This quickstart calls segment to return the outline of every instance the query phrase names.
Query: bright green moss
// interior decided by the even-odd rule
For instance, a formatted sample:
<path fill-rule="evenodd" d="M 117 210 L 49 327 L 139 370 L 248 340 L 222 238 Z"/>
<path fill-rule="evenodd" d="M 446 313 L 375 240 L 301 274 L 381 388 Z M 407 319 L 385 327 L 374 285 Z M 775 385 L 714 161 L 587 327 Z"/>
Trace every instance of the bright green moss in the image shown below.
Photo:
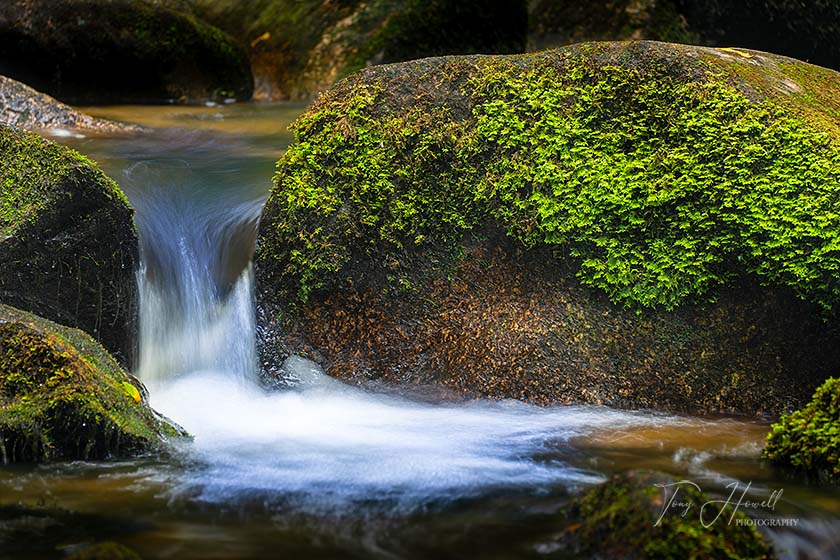
<path fill-rule="evenodd" d="M 798 471 L 816 479 L 827 479 L 840 482 L 840 379 L 833 378 L 828 380 L 815 392 L 813 400 L 802 409 L 784 416 L 772 427 L 763 456 L 775 464 Z"/>
<path fill-rule="evenodd" d="M 833 311 L 840 297 L 837 272 L 840 267 L 840 148 L 831 128 L 822 129 L 791 104 L 747 97 L 727 72 L 727 61 L 703 62 L 688 46 L 586 45 L 531 57 L 450 59 L 427 71 L 422 62 L 404 66 L 415 99 L 392 98 L 405 83 L 387 81 L 397 70 L 383 69 L 386 78 L 363 74 L 327 96 L 293 126 L 298 140 L 278 163 L 277 183 L 268 202 L 258 260 L 276 265 L 279 288 L 304 299 L 315 289 L 336 285 L 339 270 L 349 272 L 363 262 L 384 273 L 408 269 L 413 253 L 454 248 L 464 236 L 500 229 L 526 247 L 547 246 L 561 259 L 570 258 L 582 283 L 604 290 L 614 302 L 631 307 L 674 307 L 687 302 L 713 300 L 719 287 L 749 275 L 764 283 L 790 287 L 803 298 Z"/>
<path fill-rule="evenodd" d="M 14 230 L 52 205 L 60 205 L 63 198 L 69 196 L 67 184 L 79 189 L 97 188 L 106 198 L 119 200 L 128 205 L 128 200 L 115 183 L 96 168 L 92 162 L 74 151 L 47 140 L 33 133 L 0 126 L 0 197 L 0 236 L 13 234 Z M 87 180 L 92 174 L 95 181 Z"/>
<path fill-rule="evenodd" d="M 0 462 L 35 461 L 58 458 L 69 459 L 105 458 L 161 448 L 167 438 L 181 435 L 177 429 L 156 417 L 147 404 L 138 398 L 139 392 L 134 381 L 98 343 L 82 331 L 61 326 L 27 313 L 0 304 Z"/>

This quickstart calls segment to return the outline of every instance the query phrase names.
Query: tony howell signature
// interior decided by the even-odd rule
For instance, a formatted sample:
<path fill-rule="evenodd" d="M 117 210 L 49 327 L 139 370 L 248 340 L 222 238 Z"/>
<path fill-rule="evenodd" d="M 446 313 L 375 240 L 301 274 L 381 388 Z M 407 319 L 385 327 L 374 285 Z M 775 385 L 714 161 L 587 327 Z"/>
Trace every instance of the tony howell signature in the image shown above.
<path fill-rule="evenodd" d="M 727 524 L 732 524 L 736 517 L 737 512 L 741 509 L 765 510 L 771 512 L 775 511 L 776 505 L 783 493 L 783 489 L 773 490 L 769 497 L 761 501 L 757 501 L 747 496 L 753 482 L 746 483 L 741 492 L 742 484 L 736 481 L 729 484 L 724 488 L 731 489 L 729 496 L 725 499 L 714 499 L 699 503 L 686 495 L 682 490 L 689 487 L 695 489 L 698 493 L 702 491 L 699 485 L 689 479 L 669 483 L 653 484 L 664 492 L 663 506 L 655 526 L 660 525 L 666 513 L 673 509 L 680 511 L 683 518 L 695 507 L 699 509 L 699 516 L 700 522 L 704 528 L 708 528 L 715 524 L 724 514 L 727 505 L 731 507 L 731 512 L 728 516 Z"/>

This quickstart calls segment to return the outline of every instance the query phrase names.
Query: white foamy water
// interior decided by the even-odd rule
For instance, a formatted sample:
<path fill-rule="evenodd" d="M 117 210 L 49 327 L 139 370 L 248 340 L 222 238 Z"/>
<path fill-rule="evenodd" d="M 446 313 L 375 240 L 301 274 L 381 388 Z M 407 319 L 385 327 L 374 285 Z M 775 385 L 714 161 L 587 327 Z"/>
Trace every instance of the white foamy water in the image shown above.
<path fill-rule="evenodd" d="M 359 500 L 388 500 L 412 507 L 434 500 L 463 497 L 498 488 L 538 489 L 562 482 L 567 486 L 598 482 L 603 476 L 568 465 L 562 458 L 572 452 L 569 439 L 609 427 L 647 426 L 680 420 L 653 415 L 580 407 L 540 408 L 513 401 L 448 404 L 423 403 L 349 387 L 324 375 L 315 365 L 297 357 L 287 361 L 288 376 L 301 382 L 293 389 L 268 393 L 257 385 L 252 271 L 249 265 L 229 287 L 224 284 L 237 263 L 248 263 L 241 253 L 249 249 L 247 239 L 255 230 L 262 200 L 245 198 L 234 189 L 205 192 L 207 181 L 230 181 L 234 174 L 212 173 L 176 158 L 137 162 L 126 170 L 124 182 L 131 185 L 141 237 L 139 374 L 150 387 L 153 406 L 185 427 L 196 439 L 184 448 L 191 466 L 181 474 L 174 491 L 203 501 L 226 502 L 253 499 L 303 500 L 307 506 L 340 505 Z"/>
<path fill-rule="evenodd" d="M 229 501 L 244 496 L 281 496 L 304 497 L 307 501 L 340 504 L 349 500 L 390 498 L 404 503 L 463 496 L 498 487 L 532 487 L 563 482 L 575 485 L 601 481 L 600 475 L 574 468 L 555 458 L 570 439 L 603 428 L 659 424 L 666 418 L 592 407 L 539 408 L 514 401 L 455 404 L 425 404 L 347 387 L 327 378 L 310 378 L 295 390 L 267 393 L 222 372 L 197 372 L 178 379 L 153 395 L 152 405 L 188 428 L 196 437 L 189 450 L 199 463 L 183 484 L 205 501 Z"/>

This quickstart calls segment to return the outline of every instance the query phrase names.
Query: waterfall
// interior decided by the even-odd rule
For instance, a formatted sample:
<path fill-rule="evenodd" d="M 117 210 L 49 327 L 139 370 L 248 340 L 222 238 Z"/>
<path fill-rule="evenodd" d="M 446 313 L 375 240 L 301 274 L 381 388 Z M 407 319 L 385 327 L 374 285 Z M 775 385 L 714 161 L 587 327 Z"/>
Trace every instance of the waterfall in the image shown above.
<path fill-rule="evenodd" d="M 141 266 L 138 272 L 140 315 L 138 374 L 152 389 L 169 379 L 195 371 L 222 371 L 241 380 L 253 377 L 256 367 L 253 301 L 253 274 L 249 262 L 263 198 L 244 200 L 240 191 L 215 190 L 205 194 L 207 175 L 181 160 L 159 159 L 135 163 L 125 171 L 123 181 L 128 183 L 137 215 L 140 242 Z"/>

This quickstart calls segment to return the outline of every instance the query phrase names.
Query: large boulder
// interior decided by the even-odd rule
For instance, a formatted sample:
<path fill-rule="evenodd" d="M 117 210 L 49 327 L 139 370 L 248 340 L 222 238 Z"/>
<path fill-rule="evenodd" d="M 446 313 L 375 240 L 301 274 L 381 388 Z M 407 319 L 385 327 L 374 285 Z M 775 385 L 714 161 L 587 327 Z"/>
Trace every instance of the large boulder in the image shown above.
<path fill-rule="evenodd" d="M 158 102 L 171 100 L 189 102 L 234 98 L 243 100 L 251 98 L 253 82 L 246 53 L 227 35 L 218 29 L 191 16 L 144 0 L 9 0 L 0 4 L 0 73 L 19 80 L 66 102 L 75 103 Z"/>
<path fill-rule="evenodd" d="M 774 464 L 806 476 L 816 481 L 830 481 L 840 484 L 840 379 L 831 378 L 818 388 L 812 400 L 802 409 L 783 416 L 772 428 L 769 434 L 763 456 Z"/>
<path fill-rule="evenodd" d="M 31 314 L 0 304 L 0 462 L 7 463 L 52 460 L 83 460 L 122 457 L 166 449 L 169 439 L 181 436 L 183 432 L 155 413 L 146 403 L 146 391 L 137 379 L 129 376 L 99 344 L 84 332 L 59 325 Z"/>
<path fill-rule="evenodd" d="M 255 73 L 257 97 L 276 99 L 309 99 L 332 84 L 336 79 L 368 65 L 446 54 L 511 53 L 524 51 L 527 29 L 527 8 L 525 0 L 376 0 L 363 2 L 356 0 L 329 1 L 317 0 L 182 0 L 182 6 L 186 5 L 196 14 L 234 35 L 249 51 Z"/>
<path fill-rule="evenodd" d="M 840 30 L 840 3 L 832 1 L 764 0 L 601 0 L 582 2 L 575 0 L 529 0 L 528 50 L 540 50 L 584 41 L 646 39 L 718 46 L 734 46 L 771 51 L 840 70 L 840 43 L 836 40 Z"/>
<path fill-rule="evenodd" d="M 0 126 L 0 302 L 31 311 L 55 321 L 87 331 L 126 364 L 133 354 L 137 293 L 135 273 L 138 262 L 138 242 L 131 209 L 126 198 L 114 182 L 105 176 L 92 162 L 73 151 L 49 141 L 31 132 Z"/>
<path fill-rule="evenodd" d="M 840 367 L 836 314 L 840 307 L 840 85 L 838 73 L 783 57 L 752 51 L 639 42 L 587 44 L 527 56 L 438 58 L 366 69 L 342 81 L 293 125 L 297 141 L 279 161 L 276 182 L 262 215 L 256 255 L 260 350 L 267 375 L 283 375 L 282 362 L 291 353 L 302 353 L 321 363 L 330 374 L 350 380 L 443 385 L 465 395 L 519 398 L 539 403 L 584 402 L 702 412 L 775 413 L 804 402 L 826 375 Z"/>

